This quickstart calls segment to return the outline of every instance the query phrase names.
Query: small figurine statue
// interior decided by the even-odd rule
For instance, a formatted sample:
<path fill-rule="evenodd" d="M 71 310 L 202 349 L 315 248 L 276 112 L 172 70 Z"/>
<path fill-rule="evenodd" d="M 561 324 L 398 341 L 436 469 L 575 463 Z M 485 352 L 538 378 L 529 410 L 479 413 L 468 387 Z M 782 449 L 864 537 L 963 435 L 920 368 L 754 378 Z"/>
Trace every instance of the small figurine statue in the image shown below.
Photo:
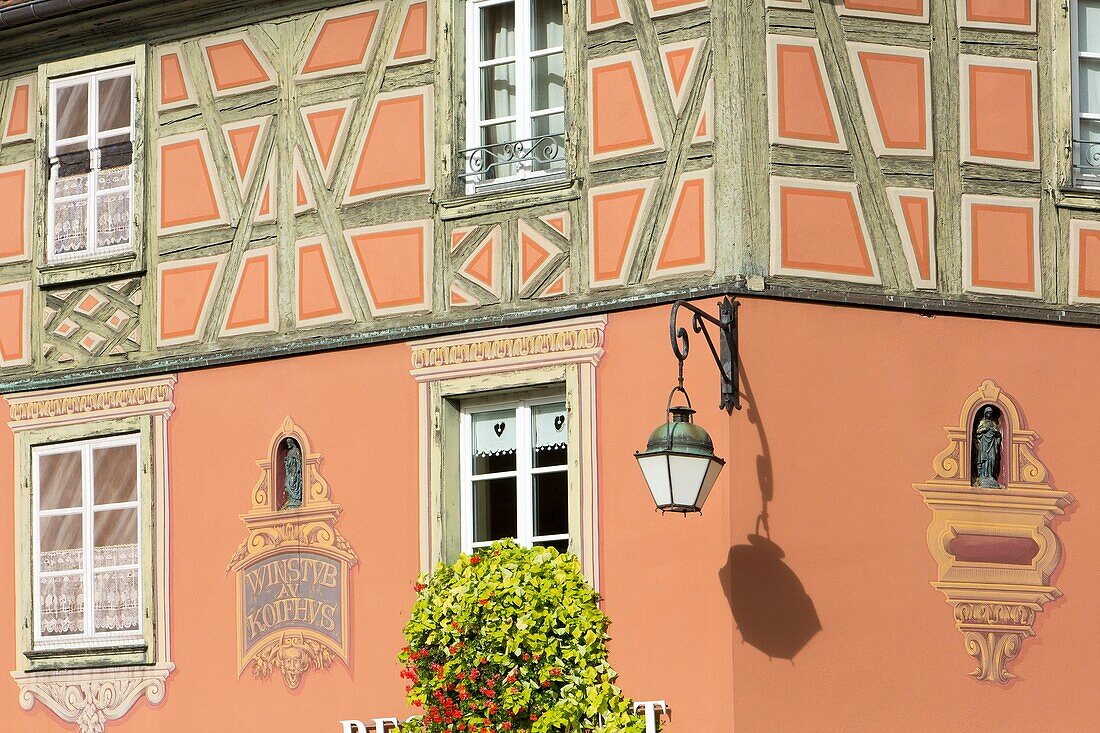
<path fill-rule="evenodd" d="M 286 438 L 286 452 L 284 458 L 284 492 L 287 499 L 281 508 L 286 509 L 300 508 L 302 504 L 302 458 L 301 451 L 296 441 L 291 438 Z"/>
<path fill-rule="evenodd" d="M 993 406 L 986 406 L 983 410 L 974 434 L 976 481 L 975 486 L 983 488 L 1003 488 L 997 478 L 1000 468 L 1002 441 L 1002 434 L 995 416 L 995 412 Z"/>

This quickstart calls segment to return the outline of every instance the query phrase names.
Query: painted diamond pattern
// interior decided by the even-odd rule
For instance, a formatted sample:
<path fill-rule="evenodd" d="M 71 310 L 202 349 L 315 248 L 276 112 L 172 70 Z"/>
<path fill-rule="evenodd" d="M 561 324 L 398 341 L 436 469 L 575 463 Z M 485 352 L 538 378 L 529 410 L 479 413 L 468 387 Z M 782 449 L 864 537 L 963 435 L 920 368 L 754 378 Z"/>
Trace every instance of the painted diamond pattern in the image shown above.
<path fill-rule="evenodd" d="M 141 279 L 124 279 L 90 287 L 58 290 L 45 290 L 42 314 L 42 342 L 40 361 L 44 368 L 63 366 L 67 368 L 84 363 L 119 359 L 140 349 Z"/>

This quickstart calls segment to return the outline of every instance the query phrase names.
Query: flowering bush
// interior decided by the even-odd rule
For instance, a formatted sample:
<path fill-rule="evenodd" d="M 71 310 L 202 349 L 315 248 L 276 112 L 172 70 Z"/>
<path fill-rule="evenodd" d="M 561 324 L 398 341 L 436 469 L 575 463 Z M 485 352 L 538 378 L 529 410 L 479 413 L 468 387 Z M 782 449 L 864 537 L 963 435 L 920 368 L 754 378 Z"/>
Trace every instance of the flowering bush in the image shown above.
<path fill-rule="evenodd" d="M 609 620 L 598 607 L 598 595 L 587 585 L 576 558 L 549 548 L 523 548 L 506 539 L 444 567 L 417 583 L 418 598 L 404 632 L 408 644 L 400 654 L 409 702 L 424 711 L 421 720 L 404 724 L 402 731 L 422 733 L 495 733 L 509 731 L 536 733 L 605 731 L 609 733 L 644 733 L 644 720 L 630 713 L 630 702 L 612 682 L 617 675 L 608 663 L 605 643 Z"/>

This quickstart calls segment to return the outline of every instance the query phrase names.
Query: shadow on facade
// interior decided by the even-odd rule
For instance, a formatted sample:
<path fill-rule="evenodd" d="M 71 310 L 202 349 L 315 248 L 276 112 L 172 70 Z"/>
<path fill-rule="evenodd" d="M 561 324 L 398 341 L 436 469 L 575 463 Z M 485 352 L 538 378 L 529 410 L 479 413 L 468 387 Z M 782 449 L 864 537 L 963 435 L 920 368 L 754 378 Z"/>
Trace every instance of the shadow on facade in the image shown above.
<path fill-rule="evenodd" d="M 761 511 L 757 518 L 755 532 L 747 536 L 748 543 L 730 547 L 727 563 L 719 573 L 736 624 L 744 642 L 773 658 L 792 660 L 822 627 L 813 602 L 797 575 L 783 560 L 785 553 L 770 537 L 768 506 L 774 495 L 771 455 L 763 425 L 747 377 L 741 373 L 748 419 L 757 429 L 761 450 L 756 460 L 758 483 L 761 493 Z"/>

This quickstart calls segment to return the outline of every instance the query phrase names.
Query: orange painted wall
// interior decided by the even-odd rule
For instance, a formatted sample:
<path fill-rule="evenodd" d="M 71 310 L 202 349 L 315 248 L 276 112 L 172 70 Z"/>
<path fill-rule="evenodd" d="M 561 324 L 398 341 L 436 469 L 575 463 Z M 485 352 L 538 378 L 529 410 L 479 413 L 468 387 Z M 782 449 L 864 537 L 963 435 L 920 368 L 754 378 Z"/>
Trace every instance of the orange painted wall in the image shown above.
<path fill-rule="evenodd" d="M 667 347 L 667 307 L 611 314 L 598 375 L 602 589 L 612 621 L 612 658 L 627 693 L 638 699 L 667 699 L 675 711 L 670 733 L 786 731 L 1089 730 L 1095 693 L 1087 671 L 1100 653 L 1100 635 L 1093 619 L 1100 597 L 1093 569 L 1100 563 L 1100 516 L 1091 505 L 1100 464 L 1090 426 L 1100 407 L 1091 368 L 1100 358 L 1100 338 L 1091 330 L 745 299 L 741 311 L 741 346 L 748 396 L 746 410 L 728 417 L 717 408 L 717 379 L 699 342 L 687 369 L 687 385 L 727 467 L 700 518 L 655 515 L 632 456 L 661 416 L 676 364 Z M 193 731 L 338 731 L 336 720 L 406 713 L 396 657 L 418 567 L 418 403 L 407 343 L 181 373 L 170 428 L 173 658 L 178 666 L 159 708 L 142 701 L 108 732 L 151 733 Z M 985 377 L 994 379 L 1020 403 L 1056 487 L 1073 492 L 1079 504 L 1057 527 L 1067 560 L 1053 581 L 1066 595 L 1039 614 L 1039 638 L 1028 640 L 1012 668 L 1021 678 L 1005 688 L 978 683 L 966 675 L 973 665 L 942 596 L 928 585 L 936 570 L 924 541 L 931 514 L 910 484 L 929 478 L 932 459 L 947 443 L 941 426 L 956 421 L 961 403 Z M 224 568 L 246 531 L 237 514 L 245 512 L 268 439 L 289 413 L 326 457 L 322 469 L 344 511 L 338 526 L 362 558 L 352 573 L 353 671 L 310 672 L 296 693 L 288 693 L 280 679 L 260 681 L 236 674 L 234 578 Z M 791 661 L 770 658 L 743 640 L 730 608 L 764 595 L 749 575 L 730 573 L 730 548 L 746 545 L 759 511 L 762 485 L 771 489 L 771 535 L 816 608 L 822 628 Z M 24 714 L 11 683 L 0 685 L 0 730 L 52 733 L 67 730 L 39 706 Z M 0 628 L 14 628 L 14 600 L 11 580 L 0 584 Z M 0 567 L 11 567 L 15 528 L 0 520 Z M 0 477 L 13 477 L 11 433 L 0 429 Z M 0 659 L 14 660 L 13 634 L 0 634 Z"/>

